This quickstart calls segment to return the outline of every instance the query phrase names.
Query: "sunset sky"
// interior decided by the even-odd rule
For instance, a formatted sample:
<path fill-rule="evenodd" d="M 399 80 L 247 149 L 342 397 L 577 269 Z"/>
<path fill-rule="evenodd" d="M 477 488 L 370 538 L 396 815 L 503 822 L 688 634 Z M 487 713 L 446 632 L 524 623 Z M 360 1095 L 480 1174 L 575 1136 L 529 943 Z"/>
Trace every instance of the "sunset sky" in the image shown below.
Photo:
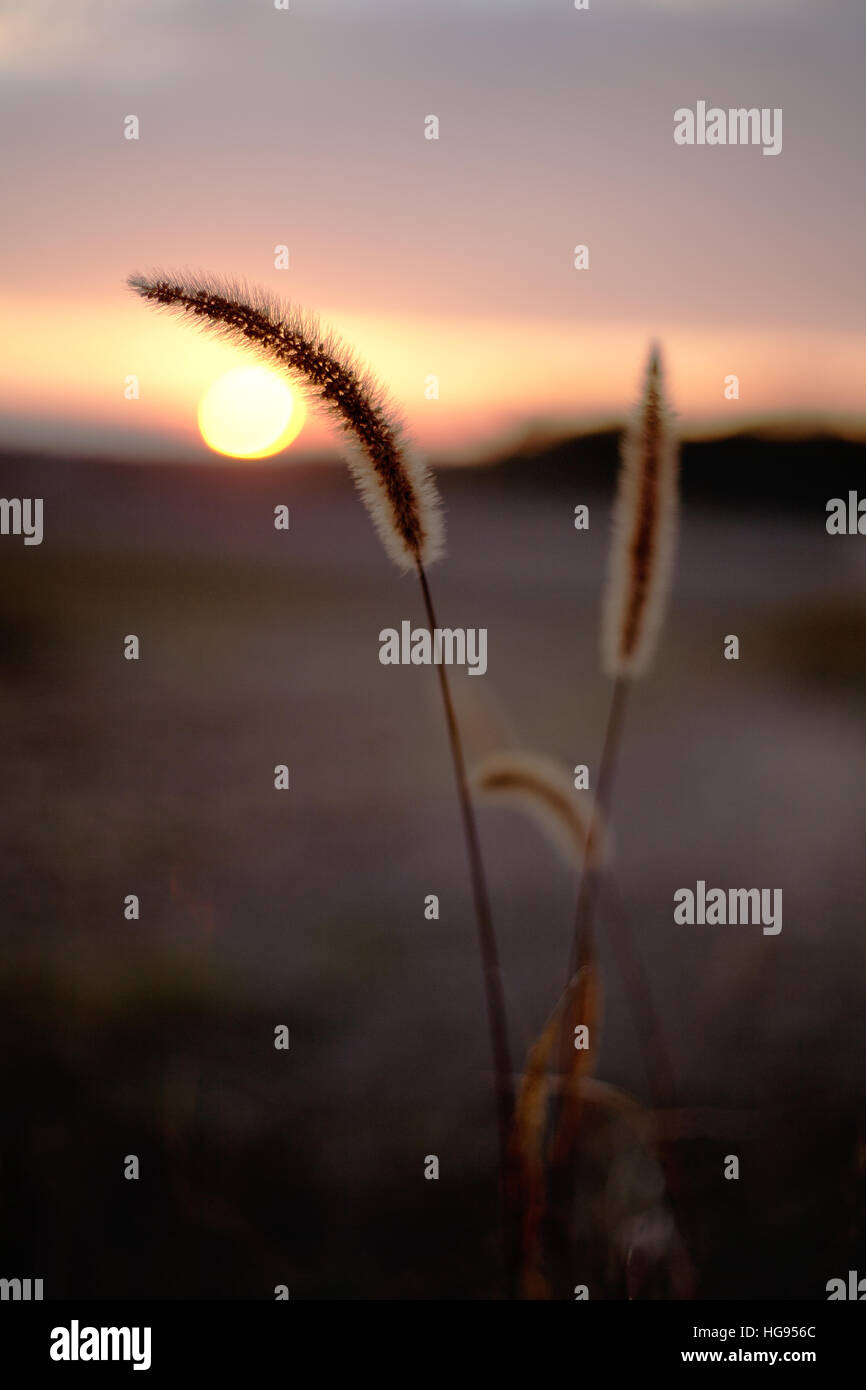
<path fill-rule="evenodd" d="M 268 0 L 76 0 L 0 0 L 4 188 L 0 445 L 148 457 L 209 456 L 195 423 L 199 400 L 218 374 L 246 358 L 149 309 L 123 287 L 131 270 L 189 266 L 258 283 L 317 312 L 353 342 L 389 385 L 421 444 L 442 458 L 482 452 L 528 427 L 568 428 L 617 420 L 634 397 L 647 341 L 662 341 L 674 402 L 691 432 L 794 416 L 864 433 L 866 195 L 861 154 L 866 120 L 866 5 L 856 0 L 593 0 L 585 13 L 566 0 L 293 0 L 287 13 Z M 783 108 L 784 144 L 774 159 L 754 147 L 677 147 L 673 111 L 704 99 L 711 105 Z M 312 416 L 291 448 L 300 451 L 326 446 L 327 429 Z M 724 401 L 724 377 L 740 377 L 740 401 Z M 577 243 L 589 245 L 590 270 L 572 268 Z M 289 245 L 290 269 L 274 269 L 274 246 Z M 140 400 L 123 399 L 128 374 L 140 377 Z M 140 140 L 124 139 L 124 117 L 140 118 Z M 423 138 L 428 114 L 440 118 L 439 141 Z M 440 399 L 423 397 L 428 374 L 440 377 Z"/>

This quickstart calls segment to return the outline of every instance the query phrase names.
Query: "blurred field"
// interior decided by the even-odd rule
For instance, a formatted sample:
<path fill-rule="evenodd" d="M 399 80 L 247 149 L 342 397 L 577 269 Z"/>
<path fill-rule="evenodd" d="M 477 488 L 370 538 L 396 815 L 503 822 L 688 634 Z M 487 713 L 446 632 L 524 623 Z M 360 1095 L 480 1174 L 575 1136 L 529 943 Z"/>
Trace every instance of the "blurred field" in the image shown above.
<path fill-rule="evenodd" d="M 495 1145 L 485 1020 L 465 859 L 433 672 L 378 664 L 378 630 L 422 617 L 416 586 L 388 566 L 341 469 L 132 467 L 6 459 L 0 468 L 3 494 L 45 497 L 45 543 L 36 549 L 2 537 L 0 601 L 3 945 L 0 972 L 2 1273 L 45 1278 L 46 1297 L 271 1297 L 278 1282 L 295 1298 L 485 1298 L 497 1295 Z M 824 1298 L 825 1281 L 863 1263 L 861 1160 L 865 1141 L 863 879 L 866 676 L 866 550 L 861 538 L 827 538 L 821 512 L 784 517 L 702 506 L 686 508 L 674 603 L 658 663 L 632 702 L 615 805 L 618 880 L 654 986 L 691 1131 L 681 1145 L 692 1183 L 701 1297 Z M 506 714 L 522 743 L 573 764 L 597 762 L 608 694 L 595 657 L 610 495 L 581 487 L 515 488 L 484 472 L 444 478 L 450 555 L 432 574 L 443 623 L 489 628 L 489 674 L 457 680 L 473 747 L 483 744 L 476 686 Z M 482 810 L 481 825 L 519 1060 L 545 1018 L 565 971 L 575 885 L 537 833 L 502 811 Z M 751 927 L 681 928 L 672 923 L 672 892 L 703 877 L 709 884 L 784 888 L 784 931 L 774 939 Z M 647 1100 L 644 1068 L 615 974 L 608 968 L 601 1077 Z M 592 1297 L 623 1297 L 618 1269 L 589 1250 Z M 586 1208 L 601 1217 L 616 1204 L 604 1166 L 586 1189 Z M 291 506 L 291 532 L 274 533 L 270 517 L 278 502 Z M 575 502 L 591 502 L 590 532 L 572 530 Z M 725 1154 L 741 1155 L 741 1181 L 722 1180 Z M 291 1027 L 291 1052 L 273 1051 L 274 1024 Z M 740 663 L 721 659 L 725 634 L 740 635 Z M 122 1180 L 125 1154 L 141 1156 L 141 1181 Z M 273 766 L 290 765 L 291 791 L 273 791 Z M 141 921 L 123 920 L 125 894 L 141 895 Z M 127 632 L 141 638 L 140 662 L 121 659 Z M 441 921 L 424 921 L 425 894 L 440 895 Z M 440 1156 L 441 1181 L 422 1178 L 427 1153 Z"/>

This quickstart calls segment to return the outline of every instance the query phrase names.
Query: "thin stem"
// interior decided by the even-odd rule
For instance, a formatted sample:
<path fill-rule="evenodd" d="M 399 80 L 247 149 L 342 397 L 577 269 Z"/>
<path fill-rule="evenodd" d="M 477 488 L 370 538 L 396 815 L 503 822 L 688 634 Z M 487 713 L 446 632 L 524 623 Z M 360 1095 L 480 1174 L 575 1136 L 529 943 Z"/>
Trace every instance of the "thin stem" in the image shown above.
<path fill-rule="evenodd" d="M 571 1160 L 580 1126 L 581 1106 L 579 1094 L 566 1084 L 572 1069 L 575 1026 L 586 1022 L 578 1016 L 582 991 L 569 989 L 580 968 L 594 968 L 596 958 L 594 920 L 603 871 L 587 854 L 580 882 L 557 1051 L 557 1070 L 563 1085 L 558 1099 L 556 1125 L 557 1144 L 550 1179 L 554 1219 L 551 1229 L 551 1249 L 563 1288 L 570 1286 L 570 1264 L 573 1253 L 573 1166 Z M 613 778 L 626 704 L 627 682 L 619 676 L 613 686 L 600 763 L 594 810 L 588 833 L 587 844 L 597 843 L 598 826 L 608 824 Z"/>
<path fill-rule="evenodd" d="M 454 768 L 468 857 L 483 973 L 494 1070 L 500 1165 L 500 1183 L 506 1260 L 510 1294 L 515 1292 L 519 1258 L 518 1229 L 512 1194 L 510 1147 L 514 1109 L 514 1086 L 502 976 L 474 813 L 469 792 L 464 754 L 444 664 L 438 664 L 437 670 Z M 431 634 L 438 626 L 425 570 L 419 560 L 417 568 Z"/>
<path fill-rule="evenodd" d="M 614 881 L 609 877 L 606 889 L 608 911 L 606 915 L 607 931 L 638 1037 L 643 1050 L 653 1107 L 661 1125 L 658 1137 L 658 1152 L 668 1191 L 673 1216 L 679 1228 L 681 1246 L 678 1273 L 679 1296 L 688 1301 L 694 1297 L 696 1277 L 690 1254 L 694 1234 L 690 1211 L 689 1183 L 674 1140 L 664 1131 L 664 1117 L 676 1113 L 678 1105 L 675 1079 L 640 951 L 632 933 L 624 907 Z"/>
<path fill-rule="evenodd" d="M 604 891 L 608 911 L 604 913 L 606 931 L 625 991 L 636 1034 L 643 1050 L 649 1087 L 654 1107 L 659 1111 L 674 1110 L 678 1104 L 672 1066 L 667 1052 L 642 957 L 627 917 L 623 901 L 613 877 L 609 877 Z"/>
<path fill-rule="evenodd" d="M 673 1073 L 653 1003 L 652 994 L 641 957 L 631 933 L 621 900 L 611 881 L 609 896 L 613 910 L 608 919 L 608 934 L 638 1036 L 644 1049 L 650 1089 L 656 1111 L 661 1114 L 676 1107 L 676 1095 Z M 629 682 L 621 676 L 614 681 L 599 769 L 598 788 L 587 842 L 592 844 L 599 820 L 605 828 L 609 827 L 614 777 L 624 723 Z M 571 945 L 568 981 L 577 970 L 594 959 L 595 947 L 594 924 L 604 870 L 587 861 L 582 874 L 576 909 L 574 937 Z M 666 1138 L 660 1141 L 660 1154 L 667 1185 L 682 1228 L 687 1225 L 687 1182 L 674 1147 Z M 567 1076 L 573 1020 L 564 1009 L 559 1045 L 559 1067 L 561 1075 Z M 682 1249 L 684 1298 L 693 1297 L 694 1274 L 686 1245 Z M 570 1207 L 566 1219 L 563 1247 L 567 1249 L 570 1241 Z M 575 1106 L 565 1132 L 576 1132 L 577 1114 Z M 563 1209 L 568 1195 L 565 1183 Z"/>
<path fill-rule="evenodd" d="M 600 828 L 608 825 L 614 772 L 624 718 L 628 684 L 624 678 L 618 677 L 614 682 L 603 744 L 595 802 L 587 836 L 587 845 L 597 844 Z M 573 940 L 571 944 L 566 987 L 580 968 L 593 962 L 595 957 L 594 920 L 603 870 L 588 854 L 585 859 L 578 892 Z M 564 1006 L 558 1046 L 558 1070 L 563 1079 L 569 1073 L 574 1021 L 568 1008 Z"/>
<path fill-rule="evenodd" d="M 597 789 L 587 843 L 593 844 L 601 826 L 607 826 L 610 816 L 614 775 L 624 721 L 629 681 L 622 677 L 616 677 L 613 687 L 599 769 Z M 588 858 L 581 879 L 577 902 L 574 938 L 572 943 L 568 974 L 569 979 L 586 957 L 592 938 L 595 913 L 603 870 Z"/>

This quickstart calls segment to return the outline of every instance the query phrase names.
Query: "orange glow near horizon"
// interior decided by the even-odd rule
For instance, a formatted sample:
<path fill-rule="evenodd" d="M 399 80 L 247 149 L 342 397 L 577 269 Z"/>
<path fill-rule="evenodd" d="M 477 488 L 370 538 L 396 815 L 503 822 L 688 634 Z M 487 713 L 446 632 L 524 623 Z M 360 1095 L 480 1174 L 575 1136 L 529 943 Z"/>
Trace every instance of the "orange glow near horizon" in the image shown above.
<path fill-rule="evenodd" d="M 786 330 L 670 322 L 566 322 L 539 317 L 357 314 L 323 303 L 322 320 L 333 325 L 386 386 L 420 446 L 444 462 L 485 456 L 528 428 L 567 432 L 623 421 L 636 399 L 649 339 L 661 342 L 669 393 L 684 433 L 736 432 L 763 420 L 809 419 L 860 437 L 866 432 L 861 390 L 866 338 L 862 331 L 810 329 L 797 336 Z M 94 302 L 3 295 L 0 312 L 7 330 L 0 346 L 0 446 L 69 449 L 78 444 L 116 457 L 206 453 L 196 419 L 199 402 L 219 376 L 257 364 L 253 355 L 153 311 L 122 291 Z M 335 450 L 334 426 L 323 412 L 311 410 L 303 432 L 304 453 Z M 725 377 L 733 371 L 740 377 L 740 399 L 724 398 Z M 439 378 L 439 397 L 428 400 L 424 388 L 431 372 Z M 130 376 L 136 378 L 138 395 L 124 391 Z"/>

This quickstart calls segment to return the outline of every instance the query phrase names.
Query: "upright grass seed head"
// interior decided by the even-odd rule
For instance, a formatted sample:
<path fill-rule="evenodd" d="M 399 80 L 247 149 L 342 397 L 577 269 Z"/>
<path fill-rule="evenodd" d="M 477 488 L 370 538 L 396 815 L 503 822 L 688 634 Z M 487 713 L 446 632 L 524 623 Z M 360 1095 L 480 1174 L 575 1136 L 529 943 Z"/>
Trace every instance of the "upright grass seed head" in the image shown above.
<path fill-rule="evenodd" d="M 240 345 L 251 347 L 267 362 L 288 372 L 302 384 L 311 398 L 324 406 L 342 429 L 350 447 L 348 461 L 355 482 L 388 555 L 402 570 L 429 566 L 443 551 L 443 525 L 437 489 L 430 473 L 405 436 L 401 420 L 383 388 L 336 335 L 321 328 L 316 318 L 290 306 L 283 306 L 265 292 L 214 279 L 155 272 L 149 276 L 131 275 L 127 284 L 145 300 L 198 320 L 204 327 Z"/>
<path fill-rule="evenodd" d="M 602 660 L 607 675 L 630 678 L 643 674 L 652 659 L 664 617 L 671 582 L 677 527 L 679 459 L 676 435 L 664 393 L 659 349 L 653 344 L 648 361 L 643 398 L 624 436 L 602 623 Z"/>

